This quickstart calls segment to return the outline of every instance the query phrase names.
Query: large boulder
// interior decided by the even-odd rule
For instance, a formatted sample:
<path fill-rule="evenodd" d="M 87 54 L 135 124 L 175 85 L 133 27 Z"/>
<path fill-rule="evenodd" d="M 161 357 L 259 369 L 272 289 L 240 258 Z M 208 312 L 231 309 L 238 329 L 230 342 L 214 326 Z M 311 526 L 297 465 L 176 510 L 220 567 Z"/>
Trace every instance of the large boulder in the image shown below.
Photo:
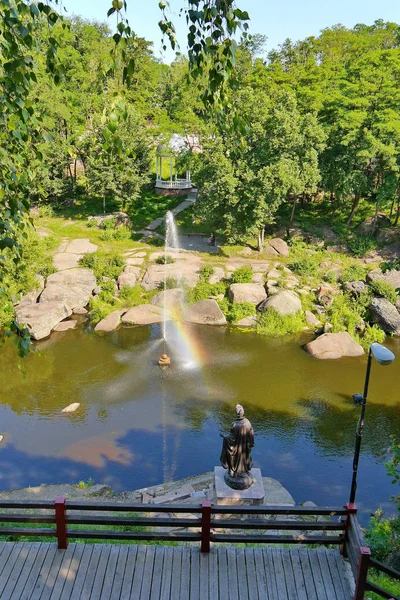
<path fill-rule="evenodd" d="M 147 270 L 144 276 L 141 284 L 146 291 L 157 289 L 164 281 L 165 274 L 168 279 L 174 279 L 177 281 L 183 281 L 190 287 L 194 287 L 199 281 L 199 277 L 200 259 L 196 256 L 185 255 L 184 254 L 185 260 L 180 260 L 174 263 L 165 265 L 161 264 L 152 264 Z"/>
<path fill-rule="evenodd" d="M 358 296 L 362 294 L 367 292 L 368 288 L 368 287 L 364 281 L 353 281 L 349 282 L 346 282 L 343 287 L 344 290 L 354 295 L 354 296 Z"/>
<path fill-rule="evenodd" d="M 397 242 L 400 238 L 400 227 L 387 227 L 378 230 L 376 234 L 376 239 L 379 244 L 391 244 Z"/>
<path fill-rule="evenodd" d="M 221 281 L 225 278 L 225 272 L 223 268 L 219 267 L 214 267 L 213 269 L 213 273 L 210 275 L 209 280 L 209 284 L 213 284 L 217 283 Z"/>
<path fill-rule="evenodd" d="M 137 283 L 141 272 L 140 268 L 136 266 L 129 265 L 125 267 L 124 272 L 119 275 L 118 280 L 118 285 L 120 289 L 125 286 L 134 287 Z"/>
<path fill-rule="evenodd" d="M 384 281 L 390 284 L 394 289 L 400 287 L 400 271 L 394 270 L 387 271 L 386 273 L 383 273 L 381 269 L 374 269 L 368 273 L 367 278 L 369 282 L 380 280 Z"/>
<path fill-rule="evenodd" d="M 145 304 L 136 307 L 130 308 L 122 317 L 122 323 L 125 324 L 146 325 L 163 322 L 163 309 L 150 304 Z"/>
<path fill-rule="evenodd" d="M 63 301 L 52 301 L 25 306 L 16 309 L 16 321 L 19 325 L 23 325 L 27 327 L 31 336 L 35 340 L 40 340 L 50 335 L 53 328 L 70 315 L 72 311 L 67 307 Z"/>
<path fill-rule="evenodd" d="M 78 321 L 74 320 L 67 320 L 61 322 L 57 325 L 54 327 L 53 331 L 58 332 L 63 332 L 67 331 L 71 329 L 75 329 L 78 325 Z"/>
<path fill-rule="evenodd" d="M 187 321 L 198 324 L 217 325 L 225 325 L 227 322 L 217 302 L 211 299 L 205 299 L 207 300 L 202 300 L 188 307 L 185 317 Z"/>
<path fill-rule="evenodd" d="M 94 330 L 97 332 L 110 332 L 115 330 L 120 325 L 121 321 L 121 315 L 123 315 L 125 311 L 121 310 L 117 310 L 112 312 L 106 317 L 99 322 L 96 326 Z"/>
<path fill-rule="evenodd" d="M 179 288 L 174 288 L 173 289 L 169 289 L 160 292 L 151 298 L 150 302 L 151 304 L 160 308 L 166 307 L 169 308 L 178 308 L 183 305 L 184 297 L 184 293 L 183 289 Z"/>
<path fill-rule="evenodd" d="M 297 294 L 290 290 L 286 290 L 277 293 L 271 296 L 264 301 L 258 308 L 263 311 L 273 309 L 277 312 L 282 315 L 286 315 L 295 314 L 302 309 L 301 302 Z"/>
<path fill-rule="evenodd" d="M 89 269 L 69 269 L 71 270 L 57 272 L 51 275 L 47 278 L 46 287 L 40 297 L 40 304 L 57 301 L 62 301 L 70 311 L 79 307 L 85 307 L 88 303 L 97 284 L 93 271 Z"/>
<path fill-rule="evenodd" d="M 369 310 L 371 315 L 371 320 L 378 325 L 387 333 L 393 334 L 400 337 L 400 315 L 396 307 L 385 298 L 373 298 L 369 306 Z"/>
<path fill-rule="evenodd" d="M 364 235 L 373 235 L 378 228 L 383 227 L 389 227 L 391 223 L 389 218 L 384 214 L 379 213 L 373 217 L 369 217 L 362 222 L 357 228 L 356 230 L 359 234 Z"/>
<path fill-rule="evenodd" d="M 266 299 L 267 295 L 265 290 L 263 286 L 259 284 L 253 283 L 239 283 L 235 284 L 231 284 L 229 288 L 229 296 L 230 300 L 234 303 L 238 303 L 247 302 L 257 305 L 261 302 Z"/>
<path fill-rule="evenodd" d="M 289 256 L 289 247 L 287 243 L 283 240 L 280 238 L 274 238 L 269 241 L 269 246 L 273 248 L 279 255 L 287 257 Z"/>
<path fill-rule="evenodd" d="M 337 359 L 346 356 L 352 357 L 361 356 L 364 354 L 363 348 L 356 342 L 352 339 L 348 332 L 342 332 L 338 333 L 325 333 L 313 341 L 306 344 L 305 348 L 313 357 L 320 359 Z"/>

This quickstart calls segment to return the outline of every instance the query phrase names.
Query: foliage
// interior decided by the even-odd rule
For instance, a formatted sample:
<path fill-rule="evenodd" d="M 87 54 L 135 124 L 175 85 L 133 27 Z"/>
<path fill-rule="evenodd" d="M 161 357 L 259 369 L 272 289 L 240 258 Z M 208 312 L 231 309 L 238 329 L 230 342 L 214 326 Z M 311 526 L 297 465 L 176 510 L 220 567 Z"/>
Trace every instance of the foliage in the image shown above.
<path fill-rule="evenodd" d="M 344 269 L 343 273 L 340 278 L 343 283 L 361 280 L 364 280 L 366 275 L 366 268 L 361 265 L 355 263 L 350 265 Z"/>
<path fill-rule="evenodd" d="M 365 325 L 365 329 L 360 340 L 359 341 L 365 350 L 367 351 L 372 343 L 383 343 L 386 337 L 385 332 L 376 324 L 370 326 L 367 322 Z"/>
<path fill-rule="evenodd" d="M 295 334 L 303 331 L 306 325 L 303 315 L 299 312 L 294 315 L 282 315 L 272 309 L 267 310 L 258 314 L 257 333 L 263 335 L 276 337 L 283 336 L 287 334 Z"/>
<path fill-rule="evenodd" d="M 315 262 L 312 258 L 308 257 L 303 257 L 305 258 L 301 258 L 295 262 L 289 264 L 288 266 L 290 270 L 299 275 L 313 275 L 315 272 Z"/>
<path fill-rule="evenodd" d="M 200 277 L 200 281 L 208 282 L 211 276 L 214 272 L 214 268 L 212 266 L 208 265 L 203 265 L 200 269 L 199 273 Z"/>
<path fill-rule="evenodd" d="M 252 281 L 253 272 L 250 266 L 244 266 L 236 269 L 233 273 L 231 278 L 231 282 L 234 283 L 251 283 Z"/>
<path fill-rule="evenodd" d="M 232 323 L 236 323 L 242 319 L 256 314 L 256 308 L 254 304 L 248 302 L 238 303 L 232 303 L 225 299 L 219 302 L 220 307 L 226 318 L 228 322 Z"/>
<path fill-rule="evenodd" d="M 121 255 L 114 253 L 102 254 L 101 252 L 97 251 L 98 252 L 86 254 L 80 261 L 80 265 L 87 268 L 92 269 L 99 284 L 102 285 L 102 277 L 108 277 L 116 280 L 121 273 L 125 265 L 125 260 Z"/>
<path fill-rule="evenodd" d="M 362 257 L 367 253 L 377 247 L 377 243 L 375 239 L 371 237 L 365 236 L 355 236 L 351 237 L 347 240 L 347 244 L 354 256 L 358 257 Z"/>
<path fill-rule="evenodd" d="M 388 453 L 391 455 L 389 459 L 385 464 L 386 469 L 389 476 L 393 484 L 398 484 L 400 481 L 400 445 L 394 436 L 391 439 L 391 445 L 388 449 Z M 394 503 L 400 508 L 400 495 L 396 495 L 391 498 Z"/>
<path fill-rule="evenodd" d="M 156 264 L 171 264 L 175 262 L 175 259 L 172 257 L 167 255 L 163 255 L 159 257 L 155 260 Z"/>
<path fill-rule="evenodd" d="M 383 280 L 375 280 L 370 283 L 370 288 L 373 294 L 377 296 L 385 298 L 395 305 L 397 300 L 397 296 L 395 291 L 393 287 L 387 282 Z"/>
<path fill-rule="evenodd" d="M 108 228 L 104 229 L 100 235 L 100 240 L 105 241 L 116 240 L 131 239 L 131 231 L 126 225 L 122 225 L 116 229 L 112 229 Z"/>
<path fill-rule="evenodd" d="M 366 532 L 366 538 L 371 549 L 373 556 L 378 560 L 384 562 L 386 561 L 391 553 L 395 548 L 400 550 L 400 540 L 395 540 L 391 521 L 388 519 L 382 519 L 382 511 L 377 511 L 374 516 L 371 517 L 368 530 Z"/>
<path fill-rule="evenodd" d="M 91 478 L 89 478 L 86 482 L 84 481 L 80 481 L 77 485 L 78 488 L 81 489 L 86 489 L 92 487 L 94 484 L 94 480 Z"/>
<path fill-rule="evenodd" d="M 223 282 L 219 282 L 214 284 L 211 284 L 204 280 L 200 280 L 200 282 L 193 288 L 188 290 L 186 295 L 188 304 L 192 304 L 201 300 L 209 298 L 211 296 L 216 296 L 220 294 L 225 294 L 227 289 L 227 284 Z"/>

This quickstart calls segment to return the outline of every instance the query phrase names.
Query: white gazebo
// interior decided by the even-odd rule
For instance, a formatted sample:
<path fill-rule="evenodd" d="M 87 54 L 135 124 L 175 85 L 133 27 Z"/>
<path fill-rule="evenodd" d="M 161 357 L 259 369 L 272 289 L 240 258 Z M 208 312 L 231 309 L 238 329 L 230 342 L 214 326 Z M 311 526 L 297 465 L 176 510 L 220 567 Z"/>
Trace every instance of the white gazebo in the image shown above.
<path fill-rule="evenodd" d="M 186 159 L 186 172 L 184 178 L 178 177 L 177 168 L 177 159 L 187 156 L 189 159 L 189 154 L 194 151 L 199 151 L 198 139 L 194 136 L 182 136 L 178 134 L 174 134 L 168 142 L 158 146 L 156 153 L 156 182 L 155 186 L 157 193 L 164 195 L 168 195 L 172 193 L 175 195 L 186 194 L 192 187 L 189 165 L 189 161 Z M 169 168 L 169 179 L 163 179 L 163 167 L 166 163 Z"/>

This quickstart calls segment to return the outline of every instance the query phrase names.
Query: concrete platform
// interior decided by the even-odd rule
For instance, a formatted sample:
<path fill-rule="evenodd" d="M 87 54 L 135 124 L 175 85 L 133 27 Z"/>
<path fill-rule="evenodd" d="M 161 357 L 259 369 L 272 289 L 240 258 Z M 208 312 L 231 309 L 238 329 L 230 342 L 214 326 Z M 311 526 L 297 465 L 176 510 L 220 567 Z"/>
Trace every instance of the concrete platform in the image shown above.
<path fill-rule="evenodd" d="M 251 475 L 255 481 L 247 490 L 235 490 L 231 488 L 226 484 L 224 479 L 225 469 L 222 467 L 214 467 L 214 502 L 218 505 L 243 505 L 247 506 L 252 505 L 263 505 L 265 494 L 261 470 L 257 468 L 251 470 Z"/>

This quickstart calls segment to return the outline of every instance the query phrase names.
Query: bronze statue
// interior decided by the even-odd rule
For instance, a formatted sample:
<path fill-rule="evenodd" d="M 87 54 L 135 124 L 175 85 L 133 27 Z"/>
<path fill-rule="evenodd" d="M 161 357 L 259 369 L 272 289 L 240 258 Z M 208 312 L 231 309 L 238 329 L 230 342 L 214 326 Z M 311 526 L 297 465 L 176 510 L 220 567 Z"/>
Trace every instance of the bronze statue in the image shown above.
<path fill-rule="evenodd" d="M 253 428 L 249 420 L 244 417 L 244 409 L 239 403 L 236 407 L 236 418 L 232 425 L 230 433 L 226 435 L 221 435 L 223 438 L 223 445 L 220 460 L 224 469 L 227 469 L 224 478 L 228 486 L 234 489 L 246 489 L 250 487 L 254 480 L 250 473 L 252 466 L 251 449 L 254 445 L 254 433 Z"/>

